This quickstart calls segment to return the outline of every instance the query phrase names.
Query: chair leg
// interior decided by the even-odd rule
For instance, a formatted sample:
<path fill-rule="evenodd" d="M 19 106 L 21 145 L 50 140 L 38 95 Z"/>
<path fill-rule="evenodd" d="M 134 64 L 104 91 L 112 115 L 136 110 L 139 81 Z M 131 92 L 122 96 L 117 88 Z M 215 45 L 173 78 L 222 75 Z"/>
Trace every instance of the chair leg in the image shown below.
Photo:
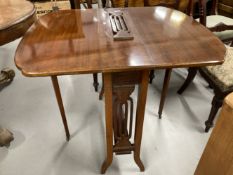
<path fill-rule="evenodd" d="M 177 93 L 180 94 L 182 94 L 184 91 L 189 85 L 193 80 L 197 73 L 197 68 L 189 68 L 188 71 L 188 75 L 185 81 L 181 87 L 178 91 Z"/>
<path fill-rule="evenodd" d="M 219 109 L 222 105 L 224 97 L 219 97 L 215 95 L 213 98 L 212 103 L 212 107 L 207 121 L 205 122 L 206 128 L 205 127 L 205 132 L 208 132 L 211 127 L 213 127 L 213 122 L 217 113 Z"/>
<path fill-rule="evenodd" d="M 102 4 L 102 8 L 105 8 L 106 6 L 106 0 L 101 0 Z"/>
<path fill-rule="evenodd" d="M 93 73 L 93 82 L 94 80 L 93 85 L 95 89 L 95 92 L 99 91 L 98 90 L 98 85 L 99 85 L 98 81 L 98 77 L 97 73 Z"/>
<path fill-rule="evenodd" d="M 172 69 L 166 69 L 164 80 L 162 92 L 160 100 L 159 111 L 158 110 L 159 119 L 161 119 L 163 109 L 164 105 L 167 92 L 169 84 L 171 73 Z"/>
<path fill-rule="evenodd" d="M 154 75 L 154 70 L 151 70 L 149 74 L 149 83 L 152 84 L 152 82 L 155 76 Z"/>
<path fill-rule="evenodd" d="M 103 74 L 102 77 L 102 86 L 99 96 L 99 100 L 102 100 L 103 99 L 104 89 L 104 83 Z"/>

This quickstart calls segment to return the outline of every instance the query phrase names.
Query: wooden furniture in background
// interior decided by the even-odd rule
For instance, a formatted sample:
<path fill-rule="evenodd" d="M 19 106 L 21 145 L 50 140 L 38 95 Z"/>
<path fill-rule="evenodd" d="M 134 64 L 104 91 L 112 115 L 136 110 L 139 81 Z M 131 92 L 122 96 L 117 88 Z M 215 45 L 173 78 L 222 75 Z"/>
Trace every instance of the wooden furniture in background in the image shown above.
<path fill-rule="evenodd" d="M 194 175 L 232 175 L 233 173 L 233 118 L 233 93 L 231 93 L 225 98 L 222 110 L 216 123 L 216 125 L 212 132 L 208 142 L 203 153 L 196 169 Z"/>
<path fill-rule="evenodd" d="M 136 8 L 124 8 L 123 10 L 130 29 L 134 37 L 134 40 L 122 41 L 113 41 L 111 29 L 107 12 L 116 9 L 95 9 L 58 11 L 47 15 L 40 18 L 27 33 L 20 43 L 16 51 L 15 62 L 17 66 L 25 76 L 34 77 L 48 76 L 52 77 L 53 83 L 57 84 L 56 77 L 60 75 L 82 74 L 89 73 L 103 73 L 105 94 L 105 115 L 107 155 L 100 172 L 105 173 L 106 169 L 110 166 L 113 159 L 113 153 L 120 154 L 125 154 L 134 153 L 134 159 L 142 172 L 144 167 L 140 158 L 140 150 L 146 101 L 149 71 L 156 68 L 160 68 L 164 69 L 176 67 L 202 66 L 218 64 L 222 63 L 225 53 L 225 47 L 211 32 L 188 16 L 178 11 L 162 7 L 138 7 Z M 136 115 L 133 115 L 133 104 L 131 95 L 134 90 L 134 85 L 139 85 L 136 111 Z M 66 118 L 62 101 L 59 96 L 58 103 L 61 111 L 63 111 L 63 118 Z M 60 92 L 59 88 L 54 89 L 60 97 Z M 56 34 L 53 35 L 53 28 L 56 28 Z M 203 45 L 208 46 L 203 49 Z M 130 124 L 133 121 L 135 125 Z M 205 36 L 205 40 L 201 39 Z"/>
<path fill-rule="evenodd" d="M 233 1 L 231 0 L 217 0 L 219 1 L 218 4 L 218 11 L 220 15 L 226 16 L 232 18 L 233 18 Z"/>
<path fill-rule="evenodd" d="M 207 81 L 214 92 L 214 96 L 212 100 L 212 105 L 208 119 L 205 123 L 206 127 L 204 132 L 208 132 L 211 127 L 213 127 L 213 122 L 216 115 L 220 107 L 222 106 L 224 97 L 233 91 L 232 69 L 233 65 L 233 49 L 232 47 L 228 47 L 227 52 L 225 57 L 225 61 L 222 65 L 218 66 L 204 67 L 198 69 L 194 68 L 190 68 L 188 76 L 183 85 L 178 91 L 179 94 L 182 94 L 186 88 L 184 88 L 184 87 L 189 85 L 193 78 L 192 75 L 196 75 L 198 70 L 200 72 L 203 78 Z"/>
<path fill-rule="evenodd" d="M 233 47 L 233 19 L 229 17 L 224 16 L 219 14 L 219 10 L 224 14 L 221 8 L 225 8 L 228 9 L 226 5 L 223 4 L 225 1 L 229 6 L 231 3 L 232 7 L 230 10 L 233 16 L 233 1 L 229 2 L 227 0 L 219 2 L 219 0 L 212 0 L 212 4 L 211 15 L 206 17 L 206 21 L 204 21 L 203 25 L 205 25 L 213 32 L 215 32 L 216 36 L 217 36 L 224 42 L 230 42 L 230 43 Z M 203 0 L 202 1 L 199 6 L 203 6 L 205 11 L 205 1 Z"/>
<path fill-rule="evenodd" d="M 0 46 L 10 42 L 20 37 L 24 34 L 34 21 L 35 19 L 35 10 L 33 4 L 25 0 L 0 0 Z M 7 85 L 12 81 L 15 75 L 14 71 L 10 69 L 6 68 L 1 71 L 0 78 L 0 90 Z M 13 136 L 12 133 L 5 129 L 0 129 L 0 146 L 3 146 L 9 144 L 9 142 L 13 140 Z M 0 58 L 3 59 L 8 59 L 6 58 Z"/>
<path fill-rule="evenodd" d="M 179 94 L 182 94 L 190 84 L 192 82 L 196 75 L 198 70 L 199 70 L 201 74 L 214 90 L 214 96 L 212 102 L 212 106 L 208 119 L 205 123 L 206 127 L 204 132 L 208 132 L 209 130 L 213 125 L 213 121 L 215 117 L 218 110 L 222 105 L 224 97 L 231 92 L 232 92 L 233 89 L 229 83 L 225 84 L 221 79 L 218 79 L 219 73 L 217 75 L 214 71 L 209 71 L 208 68 L 189 68 L 188 71 L 188 75 L 185 81 L 181 87 L 178 91 Z M 207 27 L 213 32 L 216 31 L 215 34 L 224 42 L 232 42 L 233 40 L 233 19 L 218 15 L 206 16 L 205 6 L 206 4 L 205 0 L 200 0 L 199 2 L 200 8 L 200 12 L 203 12 L 203 17 L 199 20 L 201 24 L 206 25 L 207 23 Z M 223 67 L 227 67 L 232 66 L 233 62 L 228 62 L 228 64 L 224 64 L 221 68 L 223 71 L 225 78 L 225 79 L 230 76 L 231 76 L 231 69 L 230 71 L 228 67 L 228 72 L 229 74 L 224 73 L 225 68 Z M 217 5 L 218 7 L 217 0 L 212 0 L 212 8 L 213 14 L 216 10 Z M 212 25 L 214 20 L 215 23 L 216 21 L 216 25 L 209 28 L 208 26 L 209 20 Z M 232 21 L 232 25 L 227 26 L 223 23 L 230 21 L 228 20 Z M 227 38 L 226 39 L 225 34 L 230 36 L 232 37 Z M 222 33 L 224 35 L 218 35 L 218 32 Z M 230 55 L 232 55 L 232 48 L 231 50 L 230 48 Z M 232 60 L 232 56 L 230 56 L 231 58 Z M 212 68 L 215 69 L 217 68 Z"/>

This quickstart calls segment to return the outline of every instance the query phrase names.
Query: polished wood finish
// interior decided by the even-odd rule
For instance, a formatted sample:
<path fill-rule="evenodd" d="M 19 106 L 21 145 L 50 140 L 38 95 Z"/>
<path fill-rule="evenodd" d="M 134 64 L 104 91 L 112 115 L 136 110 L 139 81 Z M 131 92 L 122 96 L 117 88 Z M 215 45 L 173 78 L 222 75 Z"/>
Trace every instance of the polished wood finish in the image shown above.
<path fill-rule="evenodd" d="M 28 32 L 18 46 L 15 57 L 15 62 L 18 68 L 21 69 L 23 74 L 27 76 L 41 76 L 60 75 L 82 73 L 124 71 L 129 70 L 151 68 L 160 68 L 198 66 L 217 64 L 224 62 L 225 47 L 212 33 L 183 13 L 163 7 L 148 7 L 144 8 L 129 8 L 124 10 L 129 21 L 130 27 L 134 36 L 134 40 L 114 42 L 109 34 L 109 24 L 106 20 L 106 13 L 103 9 L 79 11 L 80 10 L 60 11 L 43 16 L 39 19 Z M 188 53 L 183 51 L 188 49 Z M 148 20 L 140 20 L 142 18 Z M 148 28 L 149 24 L 152 27 Z"/>
<path fill-rule="evenodd" d="M 137 164 L 141 171 L 144 171 L 144 166 L 140 158 L 140 152 L 142 133 L 146 101 L 147 93 L 148 82 L 149 70 L 142 71 L 135 71 L 115 73 L 103 73 L 104 79 L 105 100 L 106 120 L 106 125 L 107 155 L 105 160 L 102 166 L 101 173 L 105 173 L 106 170 L 110 165 L 112 161 L 113 151 L 117 154 L 130 154 L 133 150 L 135 163 Z M 136 84 L 139 84 L 138 97 L 137 105 L 136 116 L 133 115 L 133 109 L 134 107 L 133 100 L 130 96 L 134 90 Z M 133 131 L 133 122 L 134 118 L 136 119 L 135 124 L 135 128 L 134 143 L 131 143 L 130 139 L 131 139 Z M 114 139 L 114 144 L 112 143 Z"/>
<path fill-rule="evenodd" d="M 60 89 L 58 81 L 57 76 L 51 76 L 51 81 L 52 79 L 53 86 L 57 101 L 59 108 L 63 123 L 66 135 L 67 142 L 68 140 L 69 142 L 70 136 L 69 130 L 67 122 L 64 108 L 62 98 L 60 91 Z"/>
<path fill-rule="evenodd" d="M 35 9 L 34 7 L 31 3 L 24 0 L 0 0 L 0 46 L 12 41 L 20 37 L 24 34 L 34 21 L 35 19 Z M 1 72 L 0 77 L 0 90 L 11 83 L 15 75 L 14 71 L 8 68 L 4 68 Z M 1 129 L 0 127 L 0 146 L 4 146 L 9 145 L 10 142 L 14 139 L 12 133 L 6 129 Z"/>
<path fill-rule="evenodd" d="M 32 3 L 29 2 L 25 0 L 0 0 L 0 45 L 2 45 L 14 40 L 22 36 L 32 24 L 34 22 L 35 18 L 35 9 Z"/>
<path fill-rule="evenodd" d="M 233 158 L 232 160 L 233 154 L 233 109 L 233 93 L 232 93 L 226 97 L 224 101 L 223 107 L 222 109 L 215 127 L 212 132 L 208 142 L 203 153 L 196 169 L 194 175 L 229 175 L 233 174 Z"/>
<path fill-rule="evenodd" d="M 113 159 L 113 121 L 113 97 L 112 88 L 113 90 L 112 83 L 112 77 L 111 73 L 104 73 L 103 76 L 104 81 L 105 85 L 104 86 L 104 90 L 106 95 L 105 100 L 105 117 L 106 135 L 106 142 L 107 152 L 106 158 L 103 164 L 102 163 L 101 173 L 103 174 L 111 164 Z"/>
<path fill-rule="evenodd" d="M 134 155 L 134 159 L 142 172 L 144 167 L 140 157 L 140 151 L 142 135 L 144 115 L 149 77 L 149 71 L 155 68 L 163 68 L 170 69 L 174 67 L 182 67 L 218 64 L 222 63 L 225 53 L 225 47 L 212 33 L 191 18 L 181 12 L 163 7 L 145 7 L 143 8 L 127 8 L 123 9 L 129 26 L 134 37 L 134 40 L 124 41 L 113 41 L 110 25 L 106 9 L 71 10 L 55 12 L 42 17 L 32 27 L 21 41 L 17 49 L 15 56 L 15 63 L 24 75 L 33 77 L 42 76 L 51 76 L 88 73 L 103 73 L 104 78 L 105 104 L 106 139 L 107 153 L 106 158 L 100 171 L 104 173 L 111 163 L 113 158 L 113 151 L 117 154 L 125 154 L 133 151 Z M 134 117 L 132 111 L 133 103 L 130 96 L 136 84 L 139 84 L 138 99 L 136 113 L 136 117 Z M 135 119 L 135 128 L 134 143 L 130 142 L 133 129 L 131 123 L 126 128 L 126 123 L 131 122 Z M 107 9 L 110 11 L 116 9 Z"/>

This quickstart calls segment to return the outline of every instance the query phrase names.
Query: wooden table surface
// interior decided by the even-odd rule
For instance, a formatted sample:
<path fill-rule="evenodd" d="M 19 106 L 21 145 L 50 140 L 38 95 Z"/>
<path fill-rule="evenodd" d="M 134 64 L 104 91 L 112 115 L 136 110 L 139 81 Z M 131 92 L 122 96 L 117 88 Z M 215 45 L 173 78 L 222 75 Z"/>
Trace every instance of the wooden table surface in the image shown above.
<path fill-rule="evenodd" d="M 25 0 L 0 0 L 0 45 L 2 45 L 14 40 L 20 37 L 24 34 L 34 21 L 35 19 L 35 9 L 33 4 Z"/>
<path fill-rule="evenodd" d="M 129 8 L 123 9 L 127 23 L 134 37 L 134 40 L 122 41 L 113 41 L 110 25 L 108 18 L 108 13 L 103 9 L 74 10 L 60 11 L 43 16 L 32 26 L 21 41 L 17 49 L 15 56 L 15 63 L 25 76 L 51 76 L 53 85 L 60 111 L 66 133 L 67 140 L 69 140 L 70 135 L 57 77 L 59 75 L 88 73 L 103 72 L 105 100 L 106 151 L 106 158 L 102 165 L 101 173 L 104 173 L 111 164 L 113 159 L 113 153 L 120 154 L 127 154 L 134 153 L 134 159 L 141 171 L 144 171 L 144 166 L 140 157 L 140 152 L 144 117 L 148 85 L 149 71 L 154 68 L 169 68 L 180 67 L 201 66 L 219 64 L 224 62 L 225 48 L 221 41 L 203 26 L 183 13 L 163 7 L 140 7 L 136 8 Z M 136 108 L 136 114 L 134 115 L 133 108 L 134 104 L 131 95 L 135 88 L 138 84 L 138 94 Z M 133 128 L 132 124 L 135 120 L 134 132 L 134 136 L 132 139 Z M 120 9 L 108 9 L 108 11 L 116 11 Z"/>
<path fill-rule="evenodd" d="M 178 11 L 162 7 L 139 7 L 137 8 L 130 8 L 124 9 L 129 26 L 134 36 L 134 40 L 126 41 L 113 41 L 111 32 L 109 27 L 108 14 L 102 9 L 97 9 L 60 11 L 46 15 L 39 19 L 27 33 L 21 42 L 16 52 L 15 59 L 16 64 L 25 76 L 42 76 L 72 74 L 82 73 L 105 72 L 132 70 L 138 70 L 148 68 L 155 68 L 184 67 L 201 66 L 213 64 L 218 64 L 224 62 L 225 48 L 220 40 L 204 27 L 188 16 Z"/>

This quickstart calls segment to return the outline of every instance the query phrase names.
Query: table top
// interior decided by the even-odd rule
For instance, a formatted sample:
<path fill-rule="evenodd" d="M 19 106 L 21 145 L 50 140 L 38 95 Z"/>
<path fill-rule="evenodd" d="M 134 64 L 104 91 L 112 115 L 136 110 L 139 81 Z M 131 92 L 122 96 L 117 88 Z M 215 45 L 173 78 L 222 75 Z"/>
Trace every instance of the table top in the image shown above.
<path fill-rule="evenodd" d="M 25 0 L 0 0 L 0 45 L 4 44 L 13 40 L 23 35 L 33 22 L 35 19 L 35 9 L 33 4 Z"/>
<path fill-rule="evenodd" d="M 225 47 L 220 40 L 216 37 L 207 29 L 188 16 L 178 11 L 163 7 L 136 7 L 138 8 L 110 9 L 107 11 L 115 11 L 120 10 L 124 11 L 128 26 L 134 36 L 134 40 L 122 41 L 113 41 L 108 14 L 105 9 L 72 10 L 60 11 L 43 16 L 32 26 L 21 41 L 17 49 L 15 57 L 15 63 L 25 76 L 43 76 L 101 72 L 111 72 L 161 68 L 186 67 L 201 66 L 219 64 L 224 61 Z"/>

